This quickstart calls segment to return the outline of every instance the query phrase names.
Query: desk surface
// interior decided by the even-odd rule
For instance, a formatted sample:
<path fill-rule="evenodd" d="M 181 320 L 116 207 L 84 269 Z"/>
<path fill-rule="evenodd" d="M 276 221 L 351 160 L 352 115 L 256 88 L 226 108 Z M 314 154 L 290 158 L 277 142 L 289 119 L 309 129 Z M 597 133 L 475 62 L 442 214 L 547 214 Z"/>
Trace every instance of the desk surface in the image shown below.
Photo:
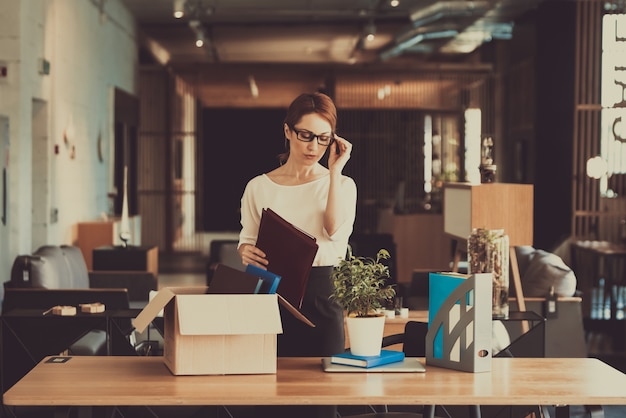
<path fill-rule="evenodd" d="M 9 405 L 154 405 L 208 405 L 325 404 L 348 405 L 373 404 L 395 404 L 498 405 L 541 405 L 626 404 L 626 375 L 597 359 L 585 358 L 558 359 L 494 358 L 491 372 L 469 373 L 428 366 L 426 373 L 326 373 L 322 371 L 320 358 L 278 358 L 278 373 L 266 375 L 188 376 L 173 376 L 163 363 L 161 357 L 74 357 L 64 363 L 46 363 L 46 358 L 26 376 L 4 394 L 4 404 Z"/>

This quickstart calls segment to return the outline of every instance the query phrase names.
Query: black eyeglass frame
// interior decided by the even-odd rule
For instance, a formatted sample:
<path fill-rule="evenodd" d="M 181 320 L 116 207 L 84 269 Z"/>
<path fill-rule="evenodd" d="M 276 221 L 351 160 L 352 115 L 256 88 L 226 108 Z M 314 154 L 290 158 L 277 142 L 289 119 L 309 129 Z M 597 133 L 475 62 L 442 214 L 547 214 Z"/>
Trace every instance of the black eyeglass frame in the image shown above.
<path fill-rule="evenodd" d="M 335 140 L 334 132 L 331 132 L 330 137 L 330 141 L 326 144 L 320 142 L 320 138 L 327 135 L 324 134 L 318 135 L 311 132 L 307 130 L 299 130 L 292 126 L 288 125 L 291 130 L 296 133 L 296 138 L 303 142 L 312 142 L 316 138 L 318 145 L 327 147 L 331 145 Z M 305 132 L 311 135 L 311 139 L 304 139 L 300 137 L 300 133 L 304 133 Z"/>

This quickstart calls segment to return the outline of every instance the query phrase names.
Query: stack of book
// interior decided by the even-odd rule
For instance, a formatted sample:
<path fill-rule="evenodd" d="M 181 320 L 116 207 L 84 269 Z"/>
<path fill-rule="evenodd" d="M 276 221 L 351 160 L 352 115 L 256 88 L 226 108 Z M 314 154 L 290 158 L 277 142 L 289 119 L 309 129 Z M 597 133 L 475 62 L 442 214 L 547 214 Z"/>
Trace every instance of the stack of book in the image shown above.
<path fill-rule="evenodd" d="M 370 368 L 384 365 L 404 361 L 405 356 L 404 352 L 391 350 L 386 350 L 382 349 L 379 356 L 356 356 L 349 352 L 349 351 L 333 355 L 331 358 L 331 363 L 346 365 L 364 368 Z"/>

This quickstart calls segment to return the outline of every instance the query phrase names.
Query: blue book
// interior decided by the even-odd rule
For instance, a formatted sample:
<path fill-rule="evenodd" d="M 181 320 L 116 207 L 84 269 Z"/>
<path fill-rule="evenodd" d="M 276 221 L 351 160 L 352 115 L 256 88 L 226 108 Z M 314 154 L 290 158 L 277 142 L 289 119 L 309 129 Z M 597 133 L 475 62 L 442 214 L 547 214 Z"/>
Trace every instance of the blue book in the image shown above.
<path fill-rule="evenodd" d="M 248 264 L 246 268 L 246 273 L 259 277 L 263 282 L 260 289 L 258 293 L 261 294 L 275 294 L 281 279 L 281 276 L 266 270 L 260 268 L 252 264 Z"/>
<path fill-rule="evenodd" d="M 404 360 L 405 356 L 404 352 L 391 350 L 381 350 L 380 356 L 355 356 L 349 352 L 345 352 L 333 355 L 331 358 L 331 363 L 355 366 L 360 367 L 369 368 L 402 361 Z"/>

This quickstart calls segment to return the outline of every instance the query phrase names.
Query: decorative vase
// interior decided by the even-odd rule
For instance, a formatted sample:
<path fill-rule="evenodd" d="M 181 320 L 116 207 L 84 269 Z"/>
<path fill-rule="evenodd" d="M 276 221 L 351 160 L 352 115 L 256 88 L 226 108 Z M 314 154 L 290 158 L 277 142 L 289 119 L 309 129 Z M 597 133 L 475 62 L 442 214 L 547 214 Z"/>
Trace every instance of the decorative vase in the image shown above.
<path fill-rule="evenodd" d="M 347 330 L 350 343 L 350 351 L 353 355 L 362 356 L 376 356 L 380 355 L 385 322 L 385 315 L 371 317 L 347 317 L 346 322 Z"/>
<path fill-rule="evenodd" d="M 505 234 L 503 229 L 495 230 L 490 230 L 479 228 L 473 230 L 468 240 L 468 255 L 469 273 L 493 273 L 492 316 L 495 318 L 504 319 L 508 318 L 509 312 L 509 305 L 508 301 L 509 293 L 509 237 Z"/>

